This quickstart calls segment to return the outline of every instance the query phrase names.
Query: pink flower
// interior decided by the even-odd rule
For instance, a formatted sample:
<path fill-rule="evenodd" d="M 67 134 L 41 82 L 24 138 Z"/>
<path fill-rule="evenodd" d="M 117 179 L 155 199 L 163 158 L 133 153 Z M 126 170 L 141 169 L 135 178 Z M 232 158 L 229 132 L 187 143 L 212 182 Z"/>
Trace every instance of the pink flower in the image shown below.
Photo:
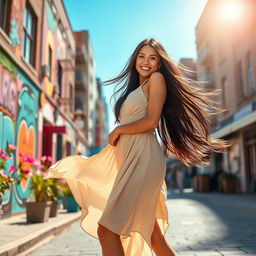
<path fill-rule="evenodd" d="M 66 183 L 65 179 L 61 178 L 59 180 L 61 184 L 66 184 Z"/>
<path fill-rule="evenodd" d="M 0 149 L 0 155 L 5 152 L 3 150 L 1 147 Z"/>
<path fill-rule="evenodd" d="M 26 156 L 27 155 L 21 152 L 19 152 L 18 154 L 19 158 L 20 156 L 23 160 Z"/>
<path fill-rule="evenodd" d="M 1 158 L 5 160 L 9 160 L 10 158 L 8 155 L 2 154 L 1 153 L 0 158 Z"/>
<path fill-rule="evenodd" d="M 11 144 L 10 143 L 9 148 L 12 150 L 16 150 L 17 148 L 15 145 Z"/>
<path fill-rule="evenodd" d="M 52 161 L 52 157 L 51 156 L 47 156 L 47 160 L 51 162 Z"/>
<path fill-rule="evenodd" d="M 16 166 L 12 165 L 11 167 L 10 165 L 9 172 L 12 173 L 16 171 Z"/>
<path fill-rule="evenodd" d="M 34 163 L 35 162 L 35 158 L 34 158 L 31 156 L 27 156 L 26 159 L 26 161 L 30 163 Z"/>
<path fill-rule="evenodd" d="M 47 160 L 47 156 L 42 156 L 41 159 L 41 161 L 46 161 Z"/>
<path fill-rule="evenodd" d="M 37 167 L 37 168 L 41 170 L 44 166 L 42 164 L 38 164 Z"/>

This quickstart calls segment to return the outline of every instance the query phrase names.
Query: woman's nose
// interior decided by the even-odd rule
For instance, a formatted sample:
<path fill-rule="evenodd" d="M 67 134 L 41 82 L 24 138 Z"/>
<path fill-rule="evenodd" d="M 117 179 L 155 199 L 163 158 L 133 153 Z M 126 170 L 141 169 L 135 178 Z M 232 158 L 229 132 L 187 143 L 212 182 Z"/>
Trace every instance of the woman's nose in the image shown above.
<path fill-rule="evenodd" d="M 144 58 L 144 64 L 148 64 L 149 63 L 148 58 Z"/>

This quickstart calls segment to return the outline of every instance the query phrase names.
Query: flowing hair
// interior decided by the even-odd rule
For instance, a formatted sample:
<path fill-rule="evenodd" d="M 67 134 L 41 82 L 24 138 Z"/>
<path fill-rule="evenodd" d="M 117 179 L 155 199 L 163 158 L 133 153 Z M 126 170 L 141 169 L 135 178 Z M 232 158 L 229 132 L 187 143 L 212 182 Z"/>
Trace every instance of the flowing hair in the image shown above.
<path fill-rule="evenodd" d="M 120 110 L 123 103 L 129 94 L 139 86 L 139 74 L 136 69 L 135 65 L 137 56 L 140 50 L 143 46 L 148 45 L 154 48 L 160 57 L 160 68 L 158 71 L 162 73 L 166 81 L 167 93 L 163 107 L 160 120 L 157 128 L 157 132 L 163 144 L 165 155 L 168 156 L 171 152 L 187 166 L 197 166 L 201 164 L 209 164 L 208 159 L 209 153 L 214 152 L 219 152 L 223 149 L 228 146 L 227 142 L 219 139 L 213 139 L 210 135 L 211 115 L 220 113 L 221 109 L 215 105 L 214 99 L 219 92 L 216 90 L 205 89 L 197 86 L 195 81 L 183 77 L 181 73 L 182 67 L 177 67 L 170 58 L 162 45 L 154 38 L 142 40 L 136 48 L 129 59 L 126 65 L 118 76 L 109 80 L 103 81 L 102 84 L 106 84 L 117 83 L 115 87 L 113 96 L 121 92 L 121 94 L 115 104 L 114 108 L 116 123 L 120 123 L 119 116 Z M 116 92 L 117 86 L 123 83 L 123 84 Z"/>

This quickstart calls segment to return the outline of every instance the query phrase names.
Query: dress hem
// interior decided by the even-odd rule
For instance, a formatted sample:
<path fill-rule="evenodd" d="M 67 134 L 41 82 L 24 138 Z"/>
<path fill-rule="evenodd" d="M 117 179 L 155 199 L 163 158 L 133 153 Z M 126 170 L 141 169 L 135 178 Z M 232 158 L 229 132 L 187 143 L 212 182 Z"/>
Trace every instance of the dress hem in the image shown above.
<path fill-rule="evenodd" d="M 97 224 L 100 225 L 104 226 L 106 228 L 117 235 L 127 237 L 131 237 L 131 233 L 136 233 L 140 234 L 140 235 L 143 239 L 147 245 L 148 247 L 151 251 L 151 256 L 153 256 L 153 252 L 154 254 L 152 247 L 145 239 L 144 235 L 139 231 L 133 230 L 129 231 L 129 233 L 128 234 L 124 234 L 120 232 L 114 230 L 114 228 L 113 228 L 108 225 L 103 224 L 98 221 Z M 83 231 L 87 234 L 98 240 L 100 239 L 98 237 L 93 235 L 85 230 L 82 225 L 83 220 L 85 219 L 88 214 L 88 210 L 87 213 L 84 217 L 80 222 L 80 226 Z M 163 236 L 165 236 L 168 229 L 170 225 L 168 219 L 159 218 L 155 218 L 156 222 L 158 220 L 163 220 L 161 221 L 166 222 L 166 228 L 164 230 Z M 151 235 L 152 237 L 153 229 L 152 231 Z"/>

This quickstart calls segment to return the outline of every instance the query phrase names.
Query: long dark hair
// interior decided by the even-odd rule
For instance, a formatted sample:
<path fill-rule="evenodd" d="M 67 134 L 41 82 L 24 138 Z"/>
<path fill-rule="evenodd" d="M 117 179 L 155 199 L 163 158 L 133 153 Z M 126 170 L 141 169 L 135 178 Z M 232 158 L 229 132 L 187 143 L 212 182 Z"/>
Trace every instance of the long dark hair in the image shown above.
<path fill-rule="evenodd" d="M 192 80 L 184 78 L 181 74 L 181 67 L 177 67 L 170 58 L 162 45 L 155 38 L 150 38 L 142 41 L 135 49 L 124 68 L 118 76 L 112 79 L 103 82 L 102 84 L 106 84 L 117 83 L 115 87 L 114 93 L 111 98 L 116 94 L 122 92 L 115 104 L 114 109 L 116 119 L 116 123 L 120 123 L 119 118 L 120 109 L 123 103 L 129 94 L 139 86 L 139 74 L 135 68 L 136 58 L 140 50 L 143 46 L 148 45 L 154 48 L 160 57 L 160 67 L 159 71 L 164 75 L 167 87 L 167 93 L 165 102 L 163 106 L 161 117 L 157 129 L 158 134 L 164 146 L 165 153 L 166 157 L 170 152 L 174 154 L 186 165 L 194 165 L 207 164 L 208 157 L 210 152 L 217 152 L 228 146 L 226 142 L 222 140 L 214 139 L 210 136 L 211 114 L 218 114 L 221 110 L 213 103 L 217 92 L 212 90 L 200 88 Z M 117 87 L 123 83 L 123 85 L 116 91 Z"/>

